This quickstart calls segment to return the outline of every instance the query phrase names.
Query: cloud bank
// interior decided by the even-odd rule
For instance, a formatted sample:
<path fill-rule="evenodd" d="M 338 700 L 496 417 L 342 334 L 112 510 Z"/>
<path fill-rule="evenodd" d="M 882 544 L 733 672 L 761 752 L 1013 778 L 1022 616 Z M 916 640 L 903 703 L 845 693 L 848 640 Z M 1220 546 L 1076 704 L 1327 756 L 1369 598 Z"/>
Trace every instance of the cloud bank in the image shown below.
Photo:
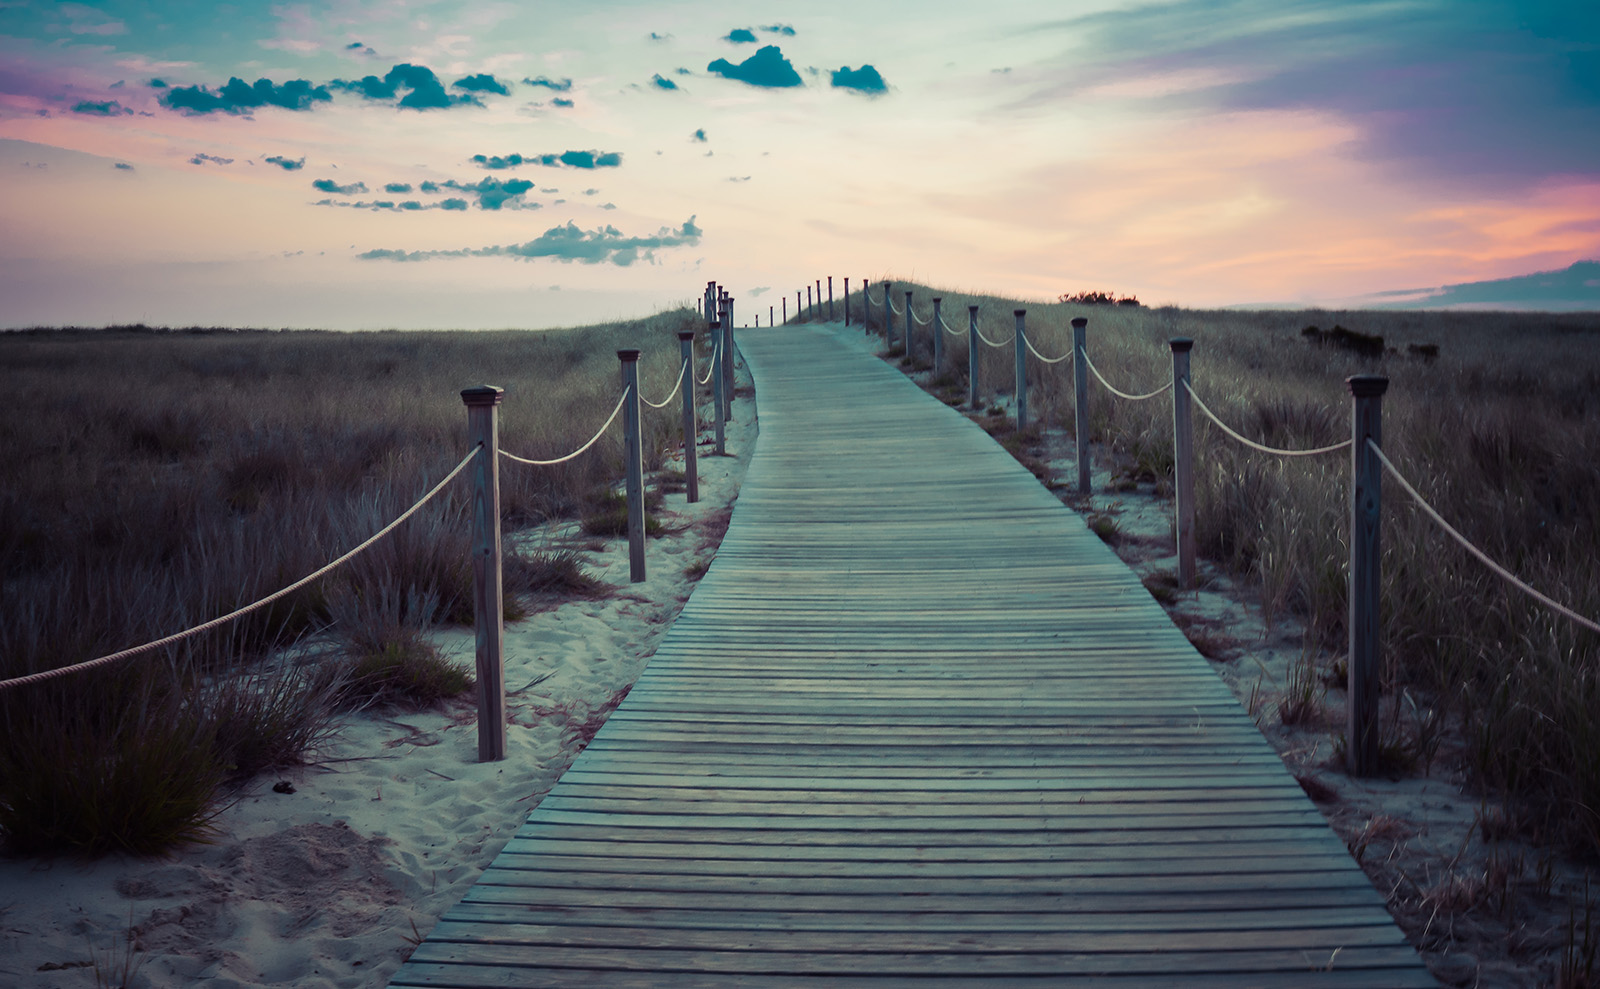
<path fill-rule="evenodd" d="M 706 71 L 755 86 L 767 88 L 784 88 L 802 86 L 802 80 L 790 61 L 783 56 L 778 46 L 770 45 L 758 50 L 756 54 L 737 65 L 720 58 L 710 63 Z"/>
<path fill-rule="evenodd" d="M 519 244 L 452 250 L 407 251 L 391 249 L 373 249 L 357 255 L 359 259 L 411 262 L 443 258 L 478 257 L 546 258 L 588 264 L 608 263 L 625 267 L 640 261 L 653 261 L 656 249 L 697 245 L 703 233 L 692 217 L 678 228 L 663 228 L 654 236 L 630 237 L 610 225 L 594 230 L 584 230 L 571 223 L 551 228 L 535 239 Z"/>

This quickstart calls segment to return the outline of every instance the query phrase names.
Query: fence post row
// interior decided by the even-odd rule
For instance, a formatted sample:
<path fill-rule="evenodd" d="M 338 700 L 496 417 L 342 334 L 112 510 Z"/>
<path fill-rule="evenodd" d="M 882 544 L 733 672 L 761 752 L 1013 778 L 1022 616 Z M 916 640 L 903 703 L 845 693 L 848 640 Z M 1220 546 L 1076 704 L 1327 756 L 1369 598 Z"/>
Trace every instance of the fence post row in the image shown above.
<path fill-rule="evenodd" d="M 1174 431 L 1174 506 L 1179 587 L 1186 589 L 1194 585 L 1196 562 L 1196 546 L 1191 402 L 1188 386 L 1191 380 L 1190 355 L 1193 339 L 1180 337 L 1168 340 L 1172 356 L 1173 427 Z"/>
<path fill-rule="evenodd" d="M 1086 334 L 1087 318 L 1078 317 L 1071 320 L 1074 341 L 1075 435 L 1077 459 L 1077 490 L 1080 495 L 1088 495 L 1091 491 L 1091 474 L 1089 414 L 1089 371 L 1086 354 Z"/>
<path fill-rule="evenodd" d="M 680 346 L 682 385 L 682 406 L 681 425 L 684 451 L 686 502 L 692 504 L 699 501 L 697 454 L 698 430 L 695 395 L 697 383 L 693 349 L 694 330 L 678 331 Z"/>
<path fill-rule="evenodd" d="M 623 386 L 626 391 L 623 408 L 624 448 L 626 475 L 625 483 L 630 571 L 630 582 L 643 582 L 646 578 L 644 547 L 644 513 L 641 427 L 638 363 L 640 349 L 621 349 L 616 352 L 621 364 L 621 375 Z"/>
<path fill-rule="evenodd" d="M 499 485 L 498 407 L 505 392 L 499 387 L 485 385 L 466 389 L 460 393 L 468 413 L 469 442 L 478 445 L 479 452 L 473 474 L 471 557 L 474 581 L 474 616 L 479 762 L 500 761 L 506 756 L 505 696 L 503 664 L 503 603 Z"/>
<path fill-rule="evenodd" d="M 1025 310 L 1017 308 L 1014 312 L 1015 320 L 1015 337 L 1014 341 L 1015 363 L 1015 404 L 1016 426 L 1019 431 L 1024 430 L 1028 427 L 1028 416 L 1026 372 L 1027 342 L 1025 324 Z"/>
<path fill-rule="evenodd" d="M 1355 776 L 1369 776 L 1377 772 L 1379 744 L 1377 719 L 1381 668 L 1379 626 L 1381 572 L 1380 567 L 1381 465 L 1367 443 L 1381 447 L 1381 404 L 1389 379 L 1376 375 L 1357 375 L 1346 379 L 1352 398 L 1352 494 L 1350 539 L 1351 551 L 1348 628 L 1349 642 L 1347 697 L 1348 701 L 1347 758 L 1349 772 Z"/>
<path fill-rule="evenodd" d="M 932 357 L 934 374 L 937 375 L 940 369 L 943 352 L 943 325 L 941 319 L 941 309 L 942 297 L 934 297 L 932 301 L 933 305 L 933 313 L 931 326 L 933 338 L 933 353 Z"/>
<path fill-rule="evenodd" d="M 979 346 L 977 324 L 978 305 L 969 305 L 968 352 L 969 362 L 969 374 L 968 403 L 970 410 L 977 412 L 979 405 Z"/>

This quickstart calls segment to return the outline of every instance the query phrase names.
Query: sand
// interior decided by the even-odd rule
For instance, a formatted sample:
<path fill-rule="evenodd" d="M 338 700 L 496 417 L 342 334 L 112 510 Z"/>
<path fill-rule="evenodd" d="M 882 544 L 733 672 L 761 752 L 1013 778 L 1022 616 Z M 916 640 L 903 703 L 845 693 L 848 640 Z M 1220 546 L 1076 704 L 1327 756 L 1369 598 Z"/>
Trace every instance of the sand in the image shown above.
<path fill-rule="evenodd" d="M 625 540 L 590 540 L 570 522 L 517 534 L 528 545 L 576 546 L 616 592 L 604 599 L 552 603 L 506 628 L 505 652 L 508 699 L 508 757 L 499 763 L 477 763 L 476 712 L 470 696 L 421 713 L 367 712 L 346 716 L 340 733 L 301 767 L 254 779 L 218 817 L 216 844 L 184 848 L 158 861 L 112 856 L 100 860 L 0 861 L 0 985 L 48 988 L 120 984 L 126 966 L 136 965 L 129 987 L 205 985 L 217 989 L 258 986 L 353 987 L 383 985 L 441 914 L 457 902 L 558 778 L 638 676 L 694 586 L 685 570 L 713 555 L 755 439 L 754 409 L 745 376 L 727 442 L 730 457 L 710 457 L 710 446 L 700 446 L 701 501 L 691 507 L 682 494 L 668 495 L 659 517 L 673 533 L 647 542 L 648 581 L 630 584 Z M 471 665 L 473 632 L 452 628 L 435 637 L 443 652 Z"/>

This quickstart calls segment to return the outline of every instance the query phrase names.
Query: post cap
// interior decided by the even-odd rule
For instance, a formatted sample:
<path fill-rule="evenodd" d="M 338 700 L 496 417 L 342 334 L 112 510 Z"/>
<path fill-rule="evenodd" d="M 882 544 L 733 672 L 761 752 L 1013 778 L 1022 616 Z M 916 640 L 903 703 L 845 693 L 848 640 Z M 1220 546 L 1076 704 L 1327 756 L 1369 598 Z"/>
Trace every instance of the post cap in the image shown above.
<path fill-rule="evenodd" d="M 1076 317 L 1071 320 L 1071 325 L 1075 328 L 1079 328 L 1086 327 L 1088 321 L 1086 317 Z"/>
<path fill-rule="evenodd" d="M 1026 310 L 1024 309 L 1015 309 L 1014 312 L 1014 316 L 1021 317 L 1025 316 Z"/>
<path fill-rule="evenodd" d="M 694 330 L 680 330 L 677 334 L 679 341 L 689 341 L 693 340 L 696 334 Z"/>
<path fill-rule="evenodd" d="M 708 328 L 713 330 L 720 328 L 720 320 L 712 320 L 708 322 Z"/>
<path fill-rule="evenodd" d="M 635 362 L 639 359 L 641 352 L 639 349 L 619 349 L 616 352 L 619 359 L 624 363 Z"/>
<path fill-rule="evenodd" d="M 501 403 L 504 393 L 504 389 L 497 386 L 481 385 L 462 390 L 460 394 L 465 405 L 469 407 L 482 406 L 494 406 Z"/>
<path fill-rule="evenodd" d="M 968 308 L 970 313 L 975 313 L 979 310 L 979 305 L 975 304 L 969 304 Z"/>
<path fill-rule="evenodd" d="M 1182 337 L 1169 338 L 1169 345 L 1173 353 L 1181 353 L 1188 352 L 1192 349 L 1194 341 L 1190 338 Z"/>
<path fill-rule="evenodd" d="M 1353 397 L 1360 398 L 1380 397 L 1387 391 L 1389 380 L 1386 376 L 1378 375 L 1356 375 L 1346 379 L 1346 383 Z"/>
<path fill-rule="evenodd" d="M 932 301 L 936 304 L 942 304 L 942 297 L 933 297 Z"/>

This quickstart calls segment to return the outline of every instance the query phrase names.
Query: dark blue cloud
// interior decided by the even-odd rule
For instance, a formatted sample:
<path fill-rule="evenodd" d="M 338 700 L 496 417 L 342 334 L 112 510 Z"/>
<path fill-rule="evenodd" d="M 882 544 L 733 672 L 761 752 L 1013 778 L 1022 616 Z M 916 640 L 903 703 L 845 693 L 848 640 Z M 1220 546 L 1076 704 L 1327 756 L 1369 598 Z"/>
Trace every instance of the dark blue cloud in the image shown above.
<path fill-rule="evenodd" d="M 764 46 L 754 55 L 736 66 L 721 58 L 709 63 L 707 71 L 755 86 L 774 88 L 798 87 L 802 85 L 801 79 L 790 61 L 783 56 L 778 46 Z"/>
<path fill-rule="evenodd" d="M 552 104 L 557 107 L 570 108 L 575 105 L 573 100 L 558 97 L 551 100 Z"/>
<path fill-rule="evenodd" d="M 413 188 L 410 183 L 391 182 L 384 185 L 384 191 L 393 194 L 403 194 L 410 193 Z"/>
<path fill-rule="evenodd" d="M 419 261 L 447 257 L 509 257 L 525 259 L 546 258 L 590 264 L 609 263 L 624 267 L 640 261 L 653 261 L 656 249 L 697 245 L 703 232 L 691 218 L 678 228 L 662 228 L 655 236 L 629 237 L 610 225 L 594 230 L 582 230 L 572 223 L 552 228 L 533 240 L 519 244 L 501 245 L 472 249 L 413 251 L 374 248 L 357 256 L 363 260 Z"/>
<path fill-rule="evenodd" d="M 258 79 L 253 85 L 233 76 L 217 93 L 201 86 L 171 88 L 159 99 L 162 104 L 190 115 L 200 115 L 218 112 L 233 114 L 247 114 L 258 108 L 272 106 L 295 111 L 310 110 L 315 103 L 331 101 L 331 94 L 325 86 L 313 86 L 308 80 L 289 80 L 279 85 L 266 78 Z"/>
<path fill-rule="evenodd" d="M 881 94 L 887 92 L 887 86 L 878 71 L 871 64 L 865 64 L 859 69 L 852 70 L 848 67 L 843 67 L 831 73 L 831 83 L 833 87 L 850 89 L 869 94 Z"/>
<path fill-rule="evenodd" d="M 115 169 L 120 170 L 133 171 L 135 167 L 130 164 L 122 162 L 116 162 L 113 166 Z"/>
<path fill-rule="evenodd" d="M 499 210 L 509 204 L 513 209 L 524 205 L 522 198 L 526 193 L 534 188 L 534 183 L 520 179 L 499 180 L 492 177 L 486 177 L 476 183 L 461 183 L 454 180 L 443 183 L 444 187 L 471 194 L 476 197 L 479 208 L 486 210 Z"/>
<path fill-rule="evenodd" d="M 460 78 L 452 83 L 452 88 L 460 89 L 471 92 L 481 92 L 494 93 L 500 95 L 509 95 L 509 89 L 491 74 L 485 72 Z"/>
<path fill-rule="evenodd" d="M 765 32 L 791 37 L 795 36 L 797 32 L 793 26 L 781 24 L 773 24 L 775 25 L 764 26 L 760 29 Z"/>
<path fill-rule="evenodd" d="M 319 191 L 341 195 L 353 195 L 368 192 L 365 183 L 359 182 L 341 185 L 330 179 L 313 180 L 312 186 Z"/>
<path fill-rule="evenodd" d="M 753 31 L 749 29 L 740 28 L 734 29 L 726 36 L 722 39 L 734 43 L 755 43 L 757 39 Z"/>
<path fill-rule="evenodd" d="M 168 83 L 164 80 L 160 78 L 151 78 L 146 84 L 151 88 L 168 88 Z"/>
<path fill-rule="evenodd" d="M 78 101 L 72 108 L 72 112 L 80 114 L 107 117 L 131 115 L 135 112 L 131 109 L 124 107 L 116 100 L 108 100 L 106 101 Z"/>
<path fill-rule="evenodd" d="M 676 90 L 679 88 L 676 83 L 671 80 L 664 77 L 659 74 L 655 74 L 652 78 L 652 83 L 657 87 L 666 90 Z"/>
<path fill-rule="evenodd" d="M 396 201 L 392 200 L 372 200 L 338 201 L 330 198 L 317 201 L 313 205 L 338 208 L 407 213 L 436 210 L 453 211 L 465 211 L 468 207 L 466 200 L 457 198 L 444 200 L 436 203 L 425 204 L 417 200 Z M 537 204 L 526 208 L 539 208 Z"/>
<path fill-rule="evenodd" d="M 708 141 L 708 138 L 705 130 L 703 128 L 695 130 L 690 139 L 696 142 L 704 143 Z"/>
<path fill-rule="evenodd" d="M 306 159 L 302 157 L 298 159 L 289 159 L 283 156 L 271 156 L 264 159 L 266 163 L 276 165 L 287 171 L 292 171 L 302 169 Z"/>
<path fill-rule="evenodd" d="M 1218 75 L 1226 78 L 1214 86 L 1155 99 L 1181 113 L 1274 110 L 1331 114 L 1355 124 L 1361 134 L 1351 151 L 1432 185 L 1444 183 L 1477 193 L 1524 189 L 1555 175 L 1595 174 L 1600 157 L 1600 7 L 1584 3 L 1526 3 L 1509 0 L 1437 0 L 1400 4 L 1257 0 L 1215 0 L 1201 4 L 1149 4 L 1033 27 L 1032 34 L 1058 29 L 1073 51 L 1048 84 L 1026 96 L 1022 109 L 1056 105 L 1118 79 Z"/>
<path fill-rule="evenodd" d="M 529 165 L 538 165 L 548 167 L 568 167 L 584 169 L 619 167 L 622 162 L 621 152 L 600 152 L 596 150 L 582 151 L 570 150 L 560 154 L 553 153 L 526 155 L 514 153 L 502 156 L 473 155 L 470 160 L 485 170 L 501 170 Z"/>
<path fill-rule="evenodd" d="M 202 165 L 208 162 L 220 165 L 231 165 L 235 159 L 231 158 L 218 156 L 205 153 L 197 153 L 189 159 L 190 164 Z"/>
<path fill-rule="evenodd" d="M 536 78 L 525 78 L 521 81 L 528 86 L 543 87 L 559 92 L 566 92 L 571 90 L 573 86 L 573 80 L 569 78 L 564 78 L 558 81 L 545 76 L 540 76 Z"/>
<path fill-rule="evenodd" d="M 358 50 L 365 47 L 364 43 L 358 41 L 349 43 L 345 47 L 346 50 Z"/>
<path fill-rule="evenodd" d="M 672 38 L 672 34 L 664 34 L 655 32 L 651 32 L 649 36 L 650 40 L 660 42 L 666 41 Z"/>
<path fill-rule="evenodd" d="M 442 83 L 432 70 L 424 66 L 403 63 L 393 66 L 381 79 L 370 74 L 358 80 L 334 80 L 328 83 L 329 87 L 359 94 L 368 100 L 385 101 L 398 100 L 398 106 L 416 110 L 439 109 L 465 105 L 482 106 L 481 101 L 471 94 L 451 95 L 447 93 Z M 399 96 L 402 90 L 407 91 L 404 96 Z"/>

